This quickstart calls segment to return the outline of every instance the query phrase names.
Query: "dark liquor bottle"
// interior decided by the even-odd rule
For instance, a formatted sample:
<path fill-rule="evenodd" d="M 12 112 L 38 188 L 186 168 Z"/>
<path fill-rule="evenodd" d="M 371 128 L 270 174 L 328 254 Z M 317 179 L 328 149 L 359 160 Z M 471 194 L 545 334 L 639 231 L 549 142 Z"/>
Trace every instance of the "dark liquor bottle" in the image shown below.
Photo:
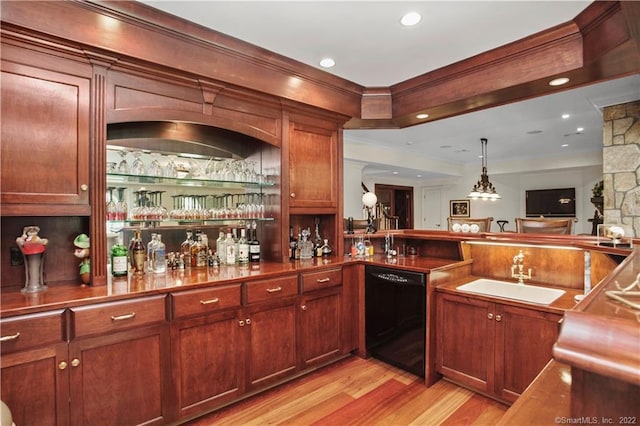
<path fill-rule="evenodd" d="M 293 231 L 293 227 L 290 227 L 289 246 L 289 259 L 293 261 L 296 257 L 297 240 L 295 239 Z"/>
<path fill-rule="evenodd" d="M 132 272 L 135 274 L 143 274 L 144 272 L 145 261 L 146 253 L 145 246 L 143 243 L 140 230 L 134 230 L 134 236 L 131 242 L 130 256 Z"/>
<path fill-rule="evenodd" d="M 252 232 L 249 243 L 249 258 L 250 262 L 260 262 L 261 257 L 261 253 L 260 243 L 257 237 L 257 226 L 256 221 L 252 221 Z"/>

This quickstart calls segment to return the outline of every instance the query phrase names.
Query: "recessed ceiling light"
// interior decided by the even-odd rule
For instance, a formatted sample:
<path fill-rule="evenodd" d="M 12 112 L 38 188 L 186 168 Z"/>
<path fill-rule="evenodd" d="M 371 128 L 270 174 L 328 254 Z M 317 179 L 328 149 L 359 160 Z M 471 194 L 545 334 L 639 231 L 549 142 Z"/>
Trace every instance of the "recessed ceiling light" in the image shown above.
<path fill-rule="evenodd" d="M 582 127 L 578 127 L 577 130 L 577 132 L 581 132 L 585 129 Z"/>
<path fill-rule="evenodd" d="M 409 12 L 409 13 L 404 14 L 400 21 L 402 25 L 407 26 L 411 26 L 415 25 L 420 22 L 422 18 L 420 14 L 416 12 Z"/>
<path fill-rule="evenodd" d="M 569 78 L 564 77 L 562 78 L 558 78 L 550 81 L 549 84 L 551 86 L 558 86 L 563 85 L 570 81 Z"/>
<path fill-rule="evenodd" d="M 567 147 L 570 145 L 568 144 L 564 143 L 566 144 L 562 144 L 561 147 Z"/>
<path fill-rule="evenodd" d="M 562 119 L 566 119 L 570 118 L 570 114 L 565 114 L 567 113 L 561 115 Z"/>
<path fill-rule="evenodd" d="M 324 58 L 320 61 L 320 65 L 324 68 L 330 68 L 334 66 L 335 65 L 335 61 L 331 58 Z"/>
<path fill-rule="evenodd" d="M 393 171 L 394 176 L 395 175 L 399 174 L 399 172 L 395 171 Z"/>
<path fill-rule="evenodd" d="M 418 119 L 425 119 L 429 117 L 429 114 L 423 113 L 419 113 L 421 114 L 417 114 L 416 117 Z"/>
<path fill-rule="evenodd" d="M 412 141 L 408 141 L 407 140 L 406 145 L 412 145 L 415 143 Z"/>
<path fill-rule="evenodd" d="M 420 178 L 423 176 L 421 174 L 417 174 L 416 177 Z"/>

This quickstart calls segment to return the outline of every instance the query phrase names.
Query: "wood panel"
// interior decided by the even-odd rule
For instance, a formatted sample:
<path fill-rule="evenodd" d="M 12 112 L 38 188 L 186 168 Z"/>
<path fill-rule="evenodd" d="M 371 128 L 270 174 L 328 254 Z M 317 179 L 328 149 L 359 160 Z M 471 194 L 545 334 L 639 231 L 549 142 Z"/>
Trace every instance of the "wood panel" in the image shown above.
<path fill-rule="evenodd" d="M 472 265 L 472 274 L 483 277 L 488 277 L 513 281 L 511 274 L 511 267 L 513 263 L 513 257 L 518 254 L 521 248 L 525 256 L 524 263 L 525 272 L 531 267 L 532 278 L 527 283 L 549 284 L 558 287 L 577 289 L 583 288 L 584 278 L 584 254 L 583 250 L 529 246 L 523 247 L 471 244 L 471 256 L 474 261 Z"/>
<path fill-rule="evenodd" d="M 2 171 L 1 196 L 4 216 L 11 213 L 10 204 L 35 204 L 32 215 L 52 215 L 55 211 L 36 206 L 44 204 L 68 204 L 81 206 L 77 212 L 89 213 L 89 172 L 89 79 L 2 61 L 2 86 L 1 91 L 3 124 L 1 128 L 2 148 Z M 29 117 L 38 117 L 36 121 L 28 120 Z M 55 172 L 55 179 L 50 178 Z"/>

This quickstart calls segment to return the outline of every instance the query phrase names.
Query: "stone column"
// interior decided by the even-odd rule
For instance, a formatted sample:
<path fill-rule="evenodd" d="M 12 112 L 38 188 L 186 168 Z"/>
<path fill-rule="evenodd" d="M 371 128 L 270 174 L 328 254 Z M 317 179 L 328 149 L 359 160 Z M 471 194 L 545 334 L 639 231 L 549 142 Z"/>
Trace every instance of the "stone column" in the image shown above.
<path fill-rule="evenodd" d="M 636 237 L 640 234 L 640 100 L 628 103 L 604 108 L 603 145 L 604 213 L 604 223 L 623 225 L 629 236 Z"/>

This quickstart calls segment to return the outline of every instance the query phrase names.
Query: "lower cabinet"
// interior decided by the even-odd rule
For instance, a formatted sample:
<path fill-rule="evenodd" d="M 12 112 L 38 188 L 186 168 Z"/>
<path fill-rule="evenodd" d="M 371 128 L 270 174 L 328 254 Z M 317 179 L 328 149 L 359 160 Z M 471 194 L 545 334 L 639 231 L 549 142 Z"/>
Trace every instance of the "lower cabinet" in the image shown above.
<path fill-rule="evenodd" d="M 71 425 L 118 425 L 165 424 L 170 417 L 168 393 L 169 337 L 168 325 L 164 324 L 121 332 L 93 338 L 80 340 L 69 345 L 70 403 Z"/>
<path fill-rule="evenodd" d="M 558 337 L 561 315 L 544 311 L 488 301 L 483 299 L 438 292 L 436 297 L 437 311 L 437 325 L 436 370 L 448 378 L 504 401 L 513 402 L 533 380 L 552 357 L 552 347 Z"/>
<path fill-rule="evenodd" d="M 299 303 L 299 315 L 298 326 L 300 368 L 305 369 L 324 364 L 340 356 L 345 345 L 345 338 L 343 318 L 343 297 L 342 270 L 338 268 L 313 272 L 301 273 L 301 284 L 302 296 Z"/>
<path fill-rule="evenodd" d="M 246 290 L 245 327 L 247 331 L 247 343 L 245 356 L 247 368 L 248 384 L 248 390 L 255 390 L 269 385 L 281 380 L 295 372 L 297 368 L 296 359 L 296 316 L 298 288 L 298 275 L 294 275 L 278 278 L 254 281 L 246 284 Z"/>
<path fill-rule="evenodd" d="M 173 387 L 178 411 L 177 416 L 181 418 L 202 412 L 238 398 L 245 391 L 244 378 L 244 352 L 243 335 L 244 317 L 239 309 L 241 302 L 241 284 L 175 293 L 170 296 L 172 304 L 174 322 L 171 327 Z"/>

